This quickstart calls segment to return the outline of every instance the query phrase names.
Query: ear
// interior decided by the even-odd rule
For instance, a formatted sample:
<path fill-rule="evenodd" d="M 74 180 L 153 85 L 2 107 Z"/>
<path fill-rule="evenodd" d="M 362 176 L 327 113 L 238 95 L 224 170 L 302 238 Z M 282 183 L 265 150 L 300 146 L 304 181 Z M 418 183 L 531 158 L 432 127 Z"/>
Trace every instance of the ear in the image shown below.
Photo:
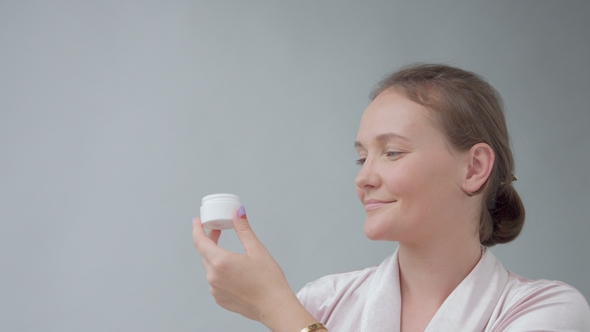
<path fill-rule="evenodd" d="M 464 192 L 471 194 L 475 194 L 483 187 L 491 173 L 494 164 L 495 156 L 493 149 L 487 143 L 478 143 L 471 147 L 467 154 L 467 166 L 462 188 Z"/>

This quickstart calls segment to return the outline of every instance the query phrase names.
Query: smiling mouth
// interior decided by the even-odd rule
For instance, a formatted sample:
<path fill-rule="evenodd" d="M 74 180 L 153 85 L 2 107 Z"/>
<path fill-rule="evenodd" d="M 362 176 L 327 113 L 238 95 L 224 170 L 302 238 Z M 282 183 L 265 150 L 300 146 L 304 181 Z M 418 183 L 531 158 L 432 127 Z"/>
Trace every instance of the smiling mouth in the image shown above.
<path fill-rule="evenodd" d="M 366 211 L 371 211 L 379 208 L 385 205 L 395 202 L 396 201 L 388 201 L 390 202 L 384 201 L 370 201 L 366 203 L 365 202 L 364 207 Z"/>

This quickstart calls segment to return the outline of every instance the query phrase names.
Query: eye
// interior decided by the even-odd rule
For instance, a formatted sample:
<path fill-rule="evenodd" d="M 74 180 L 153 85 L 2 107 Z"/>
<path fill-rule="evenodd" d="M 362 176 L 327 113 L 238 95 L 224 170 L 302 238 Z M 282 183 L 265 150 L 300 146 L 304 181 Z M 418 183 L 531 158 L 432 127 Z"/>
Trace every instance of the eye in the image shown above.
<path fill-rule="evenodd" d="M 387 151 L 386 154 L 387 157 L 394 158 L 399 157 L 402 153 L 403 152 L 397 151 Z"/>
<path fill-rule="evenodd" d="M 362 165 L 361 166 L 365 163 L 366 158 L 358 158 L 360 159 L 356 160 L 356 164 L 358 165 Z"/>

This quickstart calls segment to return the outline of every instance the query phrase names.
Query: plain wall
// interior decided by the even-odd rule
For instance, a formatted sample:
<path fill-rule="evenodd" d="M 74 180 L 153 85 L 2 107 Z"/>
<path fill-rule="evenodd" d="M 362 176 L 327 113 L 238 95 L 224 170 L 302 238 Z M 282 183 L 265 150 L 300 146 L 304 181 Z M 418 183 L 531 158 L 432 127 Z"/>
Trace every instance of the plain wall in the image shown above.
<path fill-rule="evenodd" d="M 394 251 L 396 243 L 370 242 L 363 233 L 364 212 L 354 193 L 354 178 L 358 169 L 353 143 L 361 113 L 368 104 L 368 93 L 382 76 L 405 64 L 420 61 L 449 63 L 483 75 L 503 94 L 516 160 L 517 188 L 527 207 L 527 223 L 516 242 L 491 249 L 505 267 L 529 278 L 567 281 L 590 299 L 590 133 L 590 3 L 585 1 L 448 2 L 430 1 L 301 1 L 0 1 L 0 331 L 262 331 L 265 327 L 214 305 L 200 260 L 191 240 L 191 218 L 199 213 L 200 199 L 209 193 L 228 192 L 240 195 L 254 230 L 282 267 L 295 291 L 320 276 L 375 265 Z M 222 235 L 221 245 L 236 252 L 242 249 L 230 230 Z"/>

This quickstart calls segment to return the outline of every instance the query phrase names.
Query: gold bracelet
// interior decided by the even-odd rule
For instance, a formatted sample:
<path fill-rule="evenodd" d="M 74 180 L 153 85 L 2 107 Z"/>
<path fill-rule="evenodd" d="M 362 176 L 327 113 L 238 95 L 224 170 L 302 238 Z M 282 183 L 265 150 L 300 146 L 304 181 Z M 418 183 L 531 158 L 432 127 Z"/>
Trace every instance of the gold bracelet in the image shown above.
<path fill-rule="evenodd" d="M 310 332 L 322 329 L 328 329 L 321 323 L 315 323 L 301 330 L 300 332 Z"/>

